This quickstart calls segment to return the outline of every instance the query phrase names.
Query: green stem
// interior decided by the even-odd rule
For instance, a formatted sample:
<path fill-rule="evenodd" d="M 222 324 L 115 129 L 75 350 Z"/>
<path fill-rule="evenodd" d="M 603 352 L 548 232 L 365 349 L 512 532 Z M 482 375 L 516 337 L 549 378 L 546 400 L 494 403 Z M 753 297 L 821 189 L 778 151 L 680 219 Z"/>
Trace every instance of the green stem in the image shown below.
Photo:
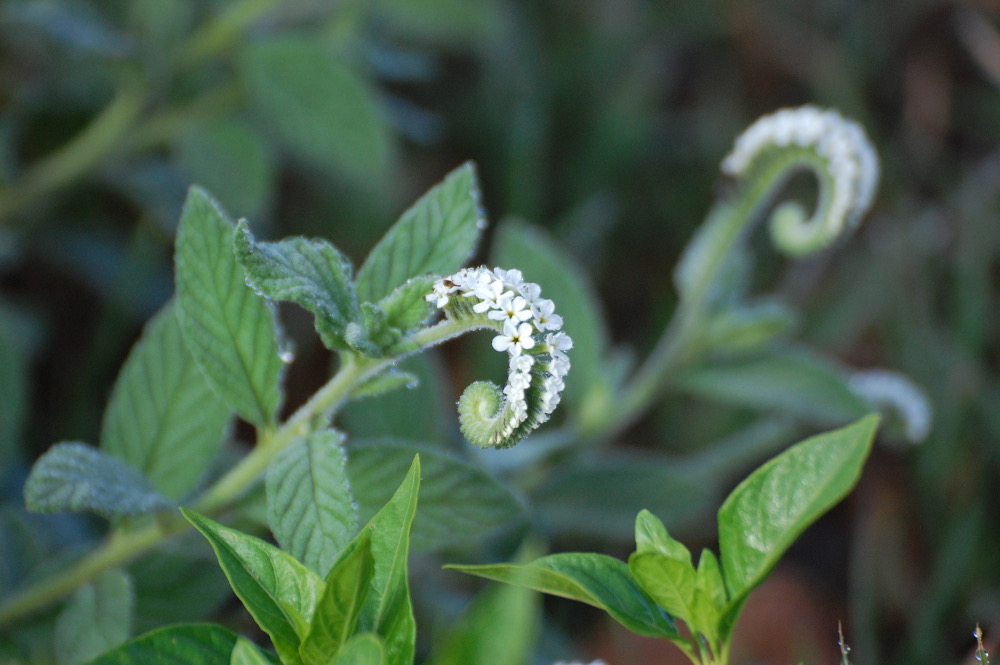
<path fill-rule="evenodd" d="M 207 23 L 186 41 L 177 51 L 176 69 L 180 70 L 197 66 L 218 54 L 226 51 L 249 27 L 279 4 L 280 0 L 243 0 L 227 7 L 220 15 Z"/>
<path fill-rule="evenodd" d="M 213 484 L 191 507 L 198 512 L 212 515 L 222 513 L 258 482 L 273 457 L 293 440 L 327 425 L 359 385 L 379 372 L 395 364 L 404 357 L 451 339 L 465 332 L 482 327 L 479 323 L 458 322 L 447 319 L 433 326 L 416 331 L 409 339 L 414 350 L 387 358 L 371 359 L 345 354 L 343 363 L 338 372 L 285 422 L 279 428 L 260 430 L 258 445 L 232 469 Z M 110 568 L 127 564 L 143 553 L 169 538 L 187 530 L 188 523 L 175 514 L 160 516 L 150 523 L 134 530 L 118 530 L 111 533 L 102 545 L 71 567 L 26 589 L 20 593 L 0 601 L 0 626 L 30 614 L 56 601 Z"/>

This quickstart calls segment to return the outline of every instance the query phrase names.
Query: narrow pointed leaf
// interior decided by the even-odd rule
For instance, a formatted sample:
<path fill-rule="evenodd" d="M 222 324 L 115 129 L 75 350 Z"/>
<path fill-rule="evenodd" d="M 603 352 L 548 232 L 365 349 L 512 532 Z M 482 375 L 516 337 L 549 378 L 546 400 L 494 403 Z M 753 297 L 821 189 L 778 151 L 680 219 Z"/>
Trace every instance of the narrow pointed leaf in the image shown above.
<path fill-rule="evenodd" d="M 205 665 L 230 665 L 232 652 L 239 638 L 235 633 L 219 625 L 205 624 L 188 624 L 171 626 L 151 632 L 130 641 L 89 661 L 88 665 Z"/>
<path fill-rule="evenodd" d="M 130 579 L 122 570 L 111 569 L 79 588 L 56 619 L 55 642 L 57 662 L 61 665 L 77 665 L 121 644 L 130 636 L 134 601 Z"/>
<path fill-rule="evenodd" d="M 604 555 L 587 553 L 561 553 L 547 556 L 525 565 L 499 564 L 465 566 L 451 565 L 445 567 L 498 581 L 528 587 L 542 592 L 583 602 L 603 610 L 628 629 L 641 635 L 674 639 L 679 637 L 672 618 L 663 612 L 633 578 L 624 562 Z"/>
<path fill-rule="evenodd" d="M 847 495 L 859 479 L 863 465 L 869 453 L 879 420 L 873 414 L 843 428 L 807 439 L 767 462 L 748 477 L 725 500 L 718 513 L 719 537 L 722 570 L 731 604 L 737 603 L 764 579 L 795 539 L 812 523 Z"/>
<path fill-rule="evenodd" d="M 131 351 L 116 380 L 102 423 L 101 450 L 123 460 L 143 474 L 156 489 L 168 497 L 177 500 L 192 490 L 218 452 L 222 443 L 224 430 L 231 416 L 231 410 L 213 391 L 185 344 L 177 317 L 175 302 L 170 301 L 147 325 L 140 340 Z"/>
<path fill-rule="evenodd" d="M 266 481 L 268 521 L 281 547 L 320 576 L 324 578 L 340 552 L 357 532 L 358 519 L 345 468 L 346 457 L 342 448 L 343 434 L 333 430 L 324 430 L 294 441 L 276 456 L 268 469 Z"/>
<path fill-rule="evenodd" d="M 36 461 L 25 485 L 24 494 L 28 509 L 37 512 L 89 511 L 109 519 L 117 517 L 138 515 L 172 508 L 174 504 L 154 490 L 140 473 L 119 459 L 103 453 L 83 443 L 68 442 L 55 445 Z"/>
<path fill-rule="evenodd" d="M 246 274 L 246 282 L 260 293 L 275 300 L 295 302 L 315 315 L 315 328 L 326 346 L 331 349 L 345 349 L 344 333 L 348 322 L 360 319 L 360 312 L 351 282 L 352 272 L 350 261 L 328 242 L 322 239 L 310 239 L 295 237 L 272 243 L 256 241 L 244 219 L 237 224 L 234 240 L 235 255 Z"/>
<path fill-rule="evenodd" d="M 371 554 L 371 532 L 365 529 L 337 561 L 326 581 L 324 590 L 319 600 L 308 632 L 300 647 L 299 652 L 305 665 L 322 665 L 329 662 L 329 655 L 337 653 L 356 631 L 361 612 L 370 589 L 374 570 L 374 561 Z"/>
<path fill-rule="evenodd" d="M 346 642 L 333 661 L 333 665 L 383 665 L 387 663 L 384 642 L 375 633 L 363 633 L 354 636 Z"/>
<path fill-rule="evenodd" d="M 265 541 L 224 526 L 194 512 L 182 508 L 183 515 L 209 540 L 234 591 L 260 627 L 269 634 L 282 661 L 287 664 L 299 663 L 298 648 L 312 618 L 322 583 L 318 577 L 290 556 Z"/>
<path fill-rule="evenodd" d="M 480 205 L 478 184 L 473 163 L 467 163 L 449 174 L 442 182 L 431 189 L 403 214 L 397 222 L 376 245 L 358 272 L 356 283 L 360 301 L 378 302 L 410 278 L 428 274 L 448 275 L 462 267 L 474 250 L 485 221 Z"/>
<path fill-rule="evenodd" d="M 194 187 L 189 190 L 178 230 L 175 261 L 179 320 L 189 349 L 217 393 L 246 420 L 259 425 L 273 421 L 281 399 L 279 383 L 283 365 L 279 356 L 276 325 L 273 309 L 246 284 L 246 278 L 233 253 L 233 226 L 215 202 L 201 189 Z"/>

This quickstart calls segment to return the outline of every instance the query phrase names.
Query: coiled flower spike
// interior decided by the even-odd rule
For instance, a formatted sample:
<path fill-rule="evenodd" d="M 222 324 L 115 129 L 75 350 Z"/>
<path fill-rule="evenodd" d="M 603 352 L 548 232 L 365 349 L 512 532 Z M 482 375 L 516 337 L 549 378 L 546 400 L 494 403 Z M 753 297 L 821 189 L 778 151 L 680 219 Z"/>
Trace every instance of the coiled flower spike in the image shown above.
<path fill-rule="evenodd" d="M 537 284 L 525 282 L 520 271 L 480 267 L 463 269 L 453 275 L 437 280 L 426 299 L 444 311 L 448 319 L 476 322 L 497 332 L 492 342 L 493 348 L 508 355 L 508 381 L 503 389 L 488 381 L 476 381 L 466 388 L 457 404 L 461 430 L 469 441 L 483 448 L 506 448 L 514 445 L 547 420 L 558 404 L 571 363 L 565 352 L 572 348 L 572 340 L 562 329 L 562 318 L 554 312 L 554 302 L 540 297 L 541 289 Z"/>

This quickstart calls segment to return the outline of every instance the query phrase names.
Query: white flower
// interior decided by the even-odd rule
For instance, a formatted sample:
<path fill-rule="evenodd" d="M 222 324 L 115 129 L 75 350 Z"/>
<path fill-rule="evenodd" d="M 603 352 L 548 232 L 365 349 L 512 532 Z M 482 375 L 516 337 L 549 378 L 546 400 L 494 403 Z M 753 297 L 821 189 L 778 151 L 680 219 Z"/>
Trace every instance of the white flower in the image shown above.
<path fill-rule="evenodd" d="M 531 282 L 523 282 L 517 289 L 518 293 L 524 297 L 529 303 L 533 303 L 540 295 L 541 289 L 539 285 Z"/>
<path fill-rule="evenodd" d="M 554 314 L 555 305 L 550 299 L 538 299 L 532 305 L 532 312 L 536 326 L 540 331 L 547 330 L 560 330 L 563 324 L 562 316 Z"/>
<path fill-rule="evenodd" d="M 573 348 L 573 343 L 571 338 L 563 331 L 545 334 L 545 342 L 549 353 L 556 357 Z"/>
<path fill-rule="evenodd" d="M 475 288 L 473 295 L 482 301 L 473 306 L 474 311 L 478 313 L 483 313 L 495 307 L 498 301 L 503 294 L 504 285 L 502 281 L 488 277 L 481 280 Z"/>
<path fill-rule="evenodd" d="M 527 323 L 516 324 L 510 320 L 506 320 L 504 324 L 502 333 L 494 338 L 492 342 L 493 348 L 498 351 L 506 351 L 513 355 L 520 355 L 522 351 L 533 347 L 535 342 L 532 336 L 533 327 Z"/>
<path fill-rule="evenodd" d="M 497 301 L 496 306 L 498 310 L 489 312 L 488 317 L 494 320 L 503 321 L 508 319 L 516 323 L 526 321 L 532 318 L 532 312 L 528 308 L 528 303 L 523 297 L 514 295 L 508 292 L 503 294 Z"/>
<path fill-rule="evenodd" d="M 519 355 L 515 356 L 510 356 L 509 369 L 512 372 L 521 372 L 526 373 L 530 371 L 534 364 L 535 360 L 531 355 Z"/>

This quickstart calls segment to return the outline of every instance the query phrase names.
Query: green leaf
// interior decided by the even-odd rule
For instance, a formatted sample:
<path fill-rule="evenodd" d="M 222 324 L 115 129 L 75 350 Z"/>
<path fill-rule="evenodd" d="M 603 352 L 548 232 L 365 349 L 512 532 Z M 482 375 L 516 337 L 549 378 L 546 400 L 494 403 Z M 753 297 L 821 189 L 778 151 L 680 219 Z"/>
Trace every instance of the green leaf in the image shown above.
<path fill-rule="evenodd" d="M 446 545 L 466 543 L 519 516 L 523 510 L 520 500 L 507 488 L 481 469 L 424 445 L 391 438 L 355 441 L 348 453 L 348 475 L 362 514 L 370 514 L 389 499 L 388 490 L 399 483 L 415 454 L 420 453 L 422 471 L 418 509 L 411 536 L 413 549 L 439 548 Z"/>
<path fill-rule="evenodd" d="M 731 603 L 735 604 L 765 579 L 773 567 L 791 544 L 806 528 L 843 498 L 856 484 L 871 446 L 880 419 L 872 414 L 844 428 L 809 438 L 772 459 L 756 470 L 728 496 L 718 513 L 720 551 L 723 574 Z"/>
<path fill-rule="evenodd" d="M 232 651 L 231 656 L 230 665 L 269 665 L 276 664 L 277 660 L 267 653 L 262 650 L 249 640 L 243 637 L 238 637 L 237 642 Z"/>
<path fill-rule="evenodd" d="M 390 164 L 391 152 L 391 134 L 381 115 L 378 103 L 368 83 L 334 56 L 318 41 L 297 35 L 258 41 L 244 50 L 237 63 L 250 97 L 250 102 L 266 123 L 292 151 L 314 165 L 362 183 L 383 178 Z"/>
<path fill-rule="evenodd" d="M 657 517 L 647 510 L 643 508 L 636 517 L 635 527 L 636 553 L 657 552 L 675 560 L 691 565 L 691 556 L 688 548 L 678 541 L 670 537 L 664 525 Z"/>
<path fill-rule="evenodd" d="M 244 219 L 237 224 L 234 240 L 235 255 L 246 274 L 246 282 L 263 295 L 276 300 L 295 302 L 315 315 L 315 328 L 326 346 L 335 350 L 348 348 L 344 340 L 345 329 L 348 323 L 359 319 L 361 315 L 351 281 L 352 268 L 349 260 L 326 240 L 295 237 L 272 243 L 256 241 Z"/>
<path fill-rule="evenodd" d="M 236 594 L 261 628 L 269 634 L 282 661 L 287 664 L 300 663 L 298 648 L 310 622 L 323 584 L 319 578 L 289 555 L 262 540 L 224 526 L 194 512 L 181 508 L 182 513 L 209 541 L 216 553 L 220 564 Z"/>
<path fill-rule="evenodd" d="M 258 216 L 270 197 L 275 177 L 275 169 L 268 148 L 255 128 L 245 121 L 234 117 L 225 118 L 190 126 L 180 136 L 174 153 L 187 182 L 198 183 L 216 196 L 221 203 L 236 216 Z"/>
<path fill-rule="evenodd" d="M 722 624 L 728 608 L 728 598 L 720 567 L 716 557 L 709 549 L 704 549 L 699 560 L 694 597 L 692 605 L 692 624 L 710 640 L 728 642 L 734 623 L 727 625 Z"/>
<path fill-rule="evenodd" d="M 436 278 L 433 274 L 414 277 L 401 284 L 379 301 L 379 305 L 386 315 L 386 322 L 388 326 L 404 332 L 416 328 L 431 316 L 435 308 L 425 297 L 432 290 L 432 286 Z"/>
<path fill-rule="evenodd" d="M 629 571 L 641 586 L 659 606 L 675 617 L 683 620 L 694 628 L 692 606 L 694 601 L 696 572 L 691 563 L 675 559 L 655 551 L 642 552 L 637 552 L 630 556 L 628 564 Z"/>
<path fill-rule="evenodd" d="M 298 650 L 305 665 L 323 665 L 329 662 L 329 654 L 336 654 L 356 631 L 361 612 L 371 585 L 374 569 L 374 563 L 371 552 L 371 532 L 365 530 L 353 541 L 333 567 L 326 581 L 324 590 L 319 600 L 308 632 Z"/>
<path fill-rule="evenodd" d="M 355 534 L 359 523 L 345 469 L 346 457 L 342 448 L 343 434 L 333 430 L 323 430 L 293 441 L 272 460 L 266 478 L 268 521 L 281 547 L 323 578 L 340 552 Z"/>
<path fill-rule="evenodd" d="M 171 508 L 175 505 L 154 490 L 140 473 L 124 462 L 83 443 L 65 442 L 54 445 L 36 461 L 23 489 L 28 510 L 39 512 L 90 511 L 109 519 L 124 516 L 133 516 Z"/>
<path fill-rule="evenodd" d="M 131 351 L 116 380 L 102 423 L 101 450 L 121 459 L 142 473 L 156 489 L 171 499 L 179 499 L 193 489 L 219 451 L 225 428 L 231 416 L 231 410 L 212 390 L 185 344 L 177 317 L 175 302 L 170 301 L 147 325 L 140 340 Z"/>
<path fill-rule="evenodd" d="M 564 320 L 563 328 L 573 340 L 573 348 L 571 352 L 572 370 L 566 378 L 565 400 L 579 405 L 590 390 L 609 390 L 607 376 L 602 363 L 608 344 L 608 334 L 598 299 L 584 269 L 575 258 L 563 251 L 549 235 L 539 228 L 523 223 L 511 221 L 500 225 L 495 236 L 491 256 L 494 264 L 508 269 L 516 268 L 521 270 L 526 280 L 540 284 L 543 296 L 555 303 L 556 311 Z"/>
<path fill-rule="evenodd" d="M 28 402 L 28 386 L 27 361 L 13 337 L 4 329 L 0 327 L 0 402 L 3 406 L 0 410 L 0 468 L 10 468 L 7 463 L 19 450 L 22 431 L 27 412 Z"/>
<path fill-rule="evenodd" d="M 371 633 L 363 633 L 351 637 L 343 646 L 337 654 L 336 658 L 332 665 L 383 665 L 387 662 L 384 644 L 377 634 Z"/>
<path fill-rule="evenodd" d="M 165 627 L 134 639 L 90 661 L 89 665 L 230 665 L 232 652 L 239 636 L 222 626 L 207 624 L 189 624 Z"/>
<path fill-rule="evenodd" d="M 375 246 L 358 272 L 356 283 L 358 296 L 361 301 L 378 302 L 411 278 L 427 274 L 448 275 L 461 268 L 474 251 L 485 221 L 479 200 L 479 189 L 473 164 L 469 162 L 453 171 L 440 183 L 428 191 L 407 211 Z"/>
<path fill-rule="evenodd" d="M 641 635 L 674 639 L 679 636 L 671 618 L 660 610 L 646 592 L 638 585 L 624 562 L 604 555 L 588 553 L 562 553 L 546 556 L 526 565 L 506 564 L 472 565 L 449 565 L 445 567 L 490 579 L 520 586 L 586 603 L 605 611 L 613 618 L 631 631 Z"/>
<path fill-rule="evenodd" d="M 56 620 L 55 633 L 56 658 L 59 665 L 78 665 L 124 642 L 131 634 L 132 613 L 134 602 L 130 580 L 122 570 L 110 569 L 77 590 Z"/>
<path fill-rule="evenodd" d="M 811 353 L 794 349 L 790 349 L 751 359 L 718 363 L 697 367 L 677 377 L 674 382 L 678 388 L 709 399 L 765 410 L 789 414 L 823 426 L 838 425 L 857 418 L 869 412 L 868 405 L 848 388 L 845 376 L 827 361 Z"/>
<path fill-rule="evenodd" d="M 421 464 L 419 456 L 414 456 L 410 469 L 394 495 L 363 529 L 371 533 L 371 552 L 374 559 L 374 575 L 371 588 L 363 608 L 359 625 L 362 630 L 376 633 L 384 639 L 387 665 L 409 665 L 414 661 L 416 628 L 408 585 L 407 562 L 410 532 L 415 514 L 421 479 Z"/>
<path fill-rule="evenodd" d="M 281 400 L 280 379 L 283 365 L 279 356 L 276 324 L 272 308 L 247 285 L 245 276 L 233 253 L 233 227 L 221 210 L 202 189 L 194 187 L 189 190 L 178 230 L 175 261 L 179 319 L 188 347 L 217 393 L 247 421 L 259 425 L 272 422 Z"/>

